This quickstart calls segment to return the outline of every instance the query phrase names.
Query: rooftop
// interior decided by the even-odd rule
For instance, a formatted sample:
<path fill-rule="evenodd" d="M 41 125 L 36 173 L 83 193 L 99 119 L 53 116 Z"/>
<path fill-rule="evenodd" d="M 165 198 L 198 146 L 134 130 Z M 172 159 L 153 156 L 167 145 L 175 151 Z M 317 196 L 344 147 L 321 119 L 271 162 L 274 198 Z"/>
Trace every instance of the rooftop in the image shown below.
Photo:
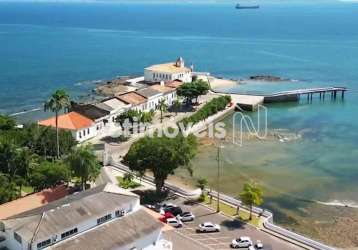
<path fill-rule="evenodd" d="M 168 73 L 178 73 L 189 72 L 192 70 L 186 67 L 178 67 L 175 62 L 171 62 L 169 63 L 159 64 L 150 66 L 144 69 L 147 70 L 159 72 Z"/>
<path fill-rule="evenodd" d="M 127 108 L 128 106 L 128 104 L 123 102 L 118 99 L 114 97 L 114 98 L 109 99 L 102 102 L 102 104 L 104 104 L 112 108 L 113 110 Z"/>
<path fill-rule="evenodd" d="M 162 224 L 143 209 L 141 209 L 133 213 L 125 216 L 118 220 L 115 220 L 89 231 L 74 238 L 54 246 L 53 249 L 61 250 L 96 249 L 101 249 L 106 250 L 115 249 L 129 245 L 137 240 L 149 235 L 162 228 Z M 135 246 L 139 249 L 140 246 Z"/>
<path fill-rule="evenodd" d="M 90 219 L 100 217 L 107 211 L 113 211 L 118 210 L 122 206 L 139 198 L 134 194 L 120 188 L 113 184 L 105 184 L 76 194 L 70 195 L 37 208 L 10 217 L 3 221 L 5 228 L 10 228 L 20 235 L 23 238 L 30 242 L 33 237 L 33 242 L 46 239 L 52 236 L 63 232 Z"/>
<path fill-rule="evenodd" d="M 167 82 L 164 84 L 168 87 L 175 88 L 175 89 L 181 87 L 179 86 L 183 85 L 183 82 L 179 80 L 175 80 L 173 81 Z"/>
<path fill-rule="evenodd" d="M 110 114 L 110 112 L 108 111 L 91 104 L 80 104 L 72 102 L 71 105 L 71 110 L 77 112 L 90 119 L 94 121 L 95 120 L 102 118 Z"/>
<path fill-rule="evenodd" d="M 154 84 L 156 85 L 152 85 L 150 88 L 160 92 L 163 93 L 167 93 L 174 92 L 175 90 L 175 89 L 164 85 L 158 84 Z"/>
<path fill-rule="evenodd" d="M 93 123 L 93 121 L 86 117 L 76 112 L 72 112 L 58 116 L 58 126 L 60 129 L 75 130 L 91 127 Z M 39 125 L 46 126 L 56 127 L 56 119 L 57 118 L 54 117 L 44 120 L 38 122 Z"/>
<path fill-rule="evenodd" d="M 65 197 L 68 193 L 66 186 L 62 185 L 51 189 L 46 189 L 40 192 L 25 196 L 25 197 L 0 205 L 0 219 L 5 219 L 14 215 L 22 213 L 28 210 L 34 209 L 59 199 Z"/>
<path fill-rule="evenodd" d="M 159 91 L 150 87 L 147 88 L 145 88 L 137 90 L 136 93 L 138 93 L 138 94 L 147 98 L 149 98 L 160 95 L 163 93 Z"/>
<path fill-rule="evenodd" d="M 144 103 L 148 100 L 147 99 L 141 95 L 140 95 L 135 92 L 130 92 L 120 95 L 118 95 L 117 98 L 124 102 L 129 104 L 136 105 Z"/>

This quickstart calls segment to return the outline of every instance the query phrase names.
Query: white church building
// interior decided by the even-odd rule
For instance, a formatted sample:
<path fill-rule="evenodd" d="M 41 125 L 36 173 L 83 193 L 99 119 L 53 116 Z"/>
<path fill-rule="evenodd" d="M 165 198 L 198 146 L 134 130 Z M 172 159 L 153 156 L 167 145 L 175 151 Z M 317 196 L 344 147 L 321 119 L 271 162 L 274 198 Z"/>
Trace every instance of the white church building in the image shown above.
<path fill-rule="evenodd" d="M 190 67 L 191 68 L 185 67 L 185 63 L 182 57 L 179 57 L 175 62 L 153 65 L 148 67 L 144 69 L 144 79 L 145 81 L 154 82 L 179 80 L 183 82 L 191 82 L 192 80 L 192 73 L 193 69 L 194 68 Z"/>

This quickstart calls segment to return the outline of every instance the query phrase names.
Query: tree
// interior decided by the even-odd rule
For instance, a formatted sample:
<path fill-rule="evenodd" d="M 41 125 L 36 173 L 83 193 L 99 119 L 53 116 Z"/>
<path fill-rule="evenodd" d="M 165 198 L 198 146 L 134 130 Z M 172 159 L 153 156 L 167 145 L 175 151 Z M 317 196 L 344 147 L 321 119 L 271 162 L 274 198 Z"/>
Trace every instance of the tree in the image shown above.
<path fill-rule="evenodd" d="M 168 105 L 166 103 L 165 99 L 161 99 L 158 104 L 158 108 L 160 111 L 160 120 L 162 124 L 163 118 L 163 113 L 167 111 L 168 107 Z"/>
<path fill-rule="evenodd" d="M 10 130 L 14 128 L 15 128 L 16 124 L 16 121 L 12 118 L 8 116 L 4 115 L 1 115 L 0 113 L 0 130 L 4 131 L 6 130 Z"/>
<path fill-rule="evenodd" d="M 177 115 L 181 107 L 181 103 L 179 99 L 175 99 L 173 103 L 173 107 L 172 105 L 174 112 L 175 110 L 175 115 Z"/>
<path fill-rule="evenodd" d="M 153 119 L 154 115 L 154 111 L 150 111 L 148 112 L 142 112 L 140 118 L 140 122 L 145 123 L 151 123 Z"/>
<path fill-rule="evenodd" d="M 201 189 L 201 194 L 199 198 L 199 200 L 200 202 L 205 201 L 205 196 L 206 198 L 205 191 L 206 187 L 208 184 L 208 183 L 207 179 L 203 178 L 199 178 L 197 181 L 197 182 L 196 186 Z"/>
<path fill-rule="evenodd" d="M 35 153 L 46 158 L 50 157 L 55 158 L 57 154 L 57 148 L 56 141 L 52 139 L 56 136 L 56 130 L 50 127 L 39 126 L 36 124 L 30 124 L 32 125 L 25 126 L 23 130 L 24 135 L 24 139 L 23 146 L 25 146 L 32 150 Z M 59 135 L 60 155 L 68 155 L 72 149 L 77 143 L 73 137 L 70 131 L 60 130 Z"/>
<path fill-rule="evenodd" d="M 25 180 L 27 179 L 30 169 L 35 163 L 34 155 L 29 149 L 25 148 L 17 148 L 14 144 L 8 143 L 0 143 L 0 172 L 8 176 L 10 182 L 17 180 L 19 180 L 19 176 Z"/>
<path fill-rule="evenodd" d="M 8 176 L 0 173 L 0 204 L 10 201 L 17 197 L 19 197 L 20 193 L 15 182 L 9 180 Z"/>
<path fill-rule="evenodd" d="M 141 119 L 142 113 L 140 111 L 134 110 L 133 111 L 132 109 L 122 113 L 116 117 L 116 122 L 120 124 L 123 128 L 123 126 L 126 120 L 128 120 L 129 123 L 133 123 L 134 121 L 139 122 Z"/>
<path fill-rule="evenodd" d="M 36 190 L 34 191 L 40 191 L 44 189 L 54 187 L 61 183 L 68 182 L 70 179 L 70 171 L 69 167 L 62 162 L 58 161 L 52 162 L 46 161 L 42 161 L 39 166 L 33 169 L 30 175 L 29 182 L 31 186 Z"/>
<path fill-rule="evenodd" d="M 67 158 L 66 161 L 72 172 L 74 176 L 81 178 L 81 186 L 84 191 L 88 181 L 94 181 L 100 173 L 100 165 L 92 148 L 90 145 L 83 145 L 75 148 L 72 152 Z"/>
<path fill-rule="evenodd" d="M 208 182 L 206 178 L 199 178 L 197 181 L 197 182 L 196 186 L 201 189 L 201 192 L 203 196 L 204 194 L 205 189 L 208 184 Z"/>
<path fill-rule="evenodd" d="M 243 190 L 240 194 L 240 198 L 244 204 L 250 207 L 250 218 L 248 219 L 252 220 L 252 208 L 254 205 L 258 206 L 262 204 L 263 202 L 263 197 L 262 199 L 263 193 L 262 189 L 255 183 L 251 182 L 249 183 L 245 183 L 244 186 Z"/>
<path fill-rule="evenodd" d="M 191 103 L 194 98 L 196 99 L 196 102 L 198 102 L 198 97 L 201 95 L 206 95 L 210 88 L 208 83 L 200 79 L 189 83 L 185 83 L 178 88 L 177 91 L 178 96 L 181 96 L 185 98 L 187 103 Z"/>
<path fill-rule="evenodd" d="M 53 93 L 44 105 L 44 110 L 46 111 L 50 110 L 51 112 L 55 112 L 55 116 L 56 136 L 57 156 L 57 159 L 59 159 L 60 155 L 59 131 L 58 126 L 58 118 L 59 112 L 60 112 L 64 109 L 69 107 L 70 103 L 70 98 L 66 91 L 62 90 L 58 90 L 54 93 Z"/>
<path fill-rule="evenodd" d="M 197 145 L 196 138 L 191 135 L 187 137 L 180 135 L 174 138 L 162 137 L 156 135 L 153 137 L 144 137 L 132 144 L 128 152 L 124 158 L 124 163 L 127 164 L 132 171 L 137 171 L 142 173 L 146 170 L 152 171 L 154 176 L 157 193 L 160 193 L 165 181 L 169 175 L 174 174 L 174 170 L 181 166 L 189 166 L 190 160 L 195 156 Z"/>

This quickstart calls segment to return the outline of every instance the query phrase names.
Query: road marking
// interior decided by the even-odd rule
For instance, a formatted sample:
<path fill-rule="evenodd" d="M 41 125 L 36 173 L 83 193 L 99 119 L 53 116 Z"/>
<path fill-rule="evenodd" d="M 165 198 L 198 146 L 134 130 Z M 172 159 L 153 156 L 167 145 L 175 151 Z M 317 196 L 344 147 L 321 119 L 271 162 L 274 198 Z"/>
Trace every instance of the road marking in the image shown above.
<path fill-rule="evenodd" d="M 205 248 L 212 250 L 216 250 L 213 248 L 211 248 L 211 247 L 204 244 L 194 239 L 189 237 L 184 234 L 180 233 L 182 232 L 176 231 L 177 233 L 183 237 L 188 239 L 200 245 Z"/>

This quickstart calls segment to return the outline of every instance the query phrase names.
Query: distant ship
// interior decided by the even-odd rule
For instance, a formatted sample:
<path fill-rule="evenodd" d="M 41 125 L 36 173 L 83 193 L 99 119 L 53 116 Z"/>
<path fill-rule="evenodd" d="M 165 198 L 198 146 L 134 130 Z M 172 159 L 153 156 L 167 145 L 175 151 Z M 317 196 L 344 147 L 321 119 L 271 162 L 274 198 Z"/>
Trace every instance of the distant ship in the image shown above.
<path fill-rule="evenodd" d="M 257 5 L 245 5 L 237 4 L 236 7 L 236 9 L 257 9 L 261 6 Z"/>

